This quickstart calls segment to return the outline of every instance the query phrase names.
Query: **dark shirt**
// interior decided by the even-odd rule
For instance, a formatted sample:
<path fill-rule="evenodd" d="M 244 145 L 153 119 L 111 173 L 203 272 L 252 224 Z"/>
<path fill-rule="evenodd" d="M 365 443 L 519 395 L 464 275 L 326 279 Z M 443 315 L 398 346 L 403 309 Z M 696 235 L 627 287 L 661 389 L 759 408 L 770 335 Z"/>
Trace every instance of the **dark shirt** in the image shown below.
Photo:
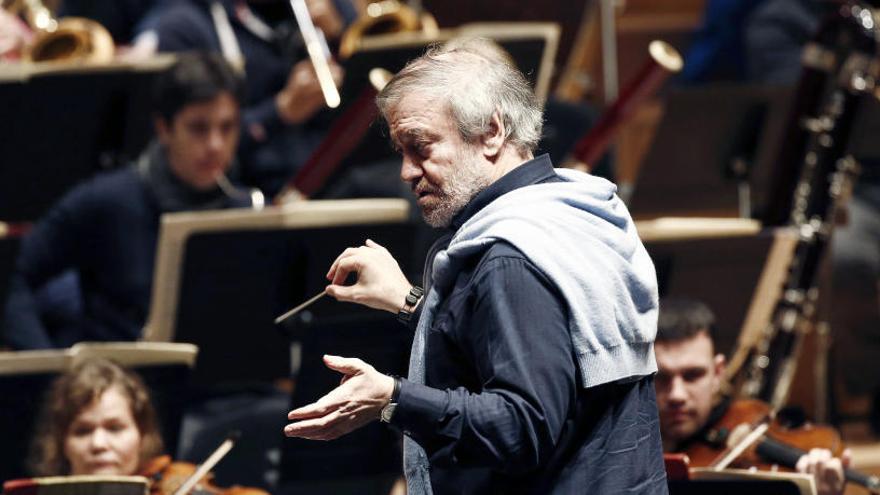
<path fill-rule="evenodd" d="M 718 423 L 727 413 L 730 408 L 732 401 L 731 397 L 723 397 L 717 404 L 713 406 L 707 419 L 705 424 L 696 432 L 676 445 L 672 452 L 686 452 L 693 446 L 697 444 L 704 444 L 718 449 L 719 453 L 727 447 L 728 435 L 730 431 L 718 428 Z"/>
<path fill-rule="evenodd" d="M 698 84 L 716 81 L 742 80 L 745 71 L 746 61 L 744 50 L 744 25 L 750 13 L 765 0 L 708 0 L 700 27 L 696 32 L 684 58 L 685 64 L 678 79 L 685 83 Z"/>
<path fill-rule="evenodd" d="M 607 384 L 585 390 L 581 384 L 569 331 L 565 303 L 552 284 L 532 262 L 507 243 L 495 243 L 479 260 L 462 270 L 449 294 L 444 298 L 426 338 L 425 386 L 402 380 L 398 404 L 391 423 L 418 442 L 429 456 L 433 493 L 666 493 L 666 487 L 655 399 L 651 376 L 627 384 Z M 475 213 L 506 192 L 531 184 L 559 181 L 546 154 L 524 164 L 483 190 L 453 219 L 451 230 L 456 229 Z M 448 235 L 437 242 L 428 259 L 450 239 Z"/>
<path fill-rule="evenodd" d="M 61 18 L 70 16 L 85 17 L 96 21 L 108 30 L 117 44 L 131 44 L 135 26 L 139 21 L 155 4 L 171 0 L 65 0 L 60 5 L 58 14 Z"/>
<path fill-rule="evenodd" d="M 38 349 L 68 346 L 79 341 L 131 341 L 139 337 L 148 312 L 160 217 L 169 207 L 195 209 L 194 205 L 213 208 L 251 206 L 248 200 L 226 198 L 217 190 L 201 193 L 188 193 L 177 180 L 165 173 L 148 179 L 134 165 L 101 175 L 73 189 L 45 215 L 23 241 L 10 285 L 3 327 L 3 342 L 15 349 Z M 64 335 L 54 334 L 43 323 L 38 302 L 40 289 L 72 271 L 76 273 L 79 285 L 72 297 L 81 298 L 82 312 L 72 324 L 62 329 Z"/>
<path fill-rule="evenodd" d="M 747 59 L 747 81 L 774 84 L 793 84 L 797 82 L 802 70 L 801 54 L 804 45 L 813 38 L 819 26 L 823 8 L 819 0 L 766 0 L 749 18 L 745 26 L 744 34 Z"/>

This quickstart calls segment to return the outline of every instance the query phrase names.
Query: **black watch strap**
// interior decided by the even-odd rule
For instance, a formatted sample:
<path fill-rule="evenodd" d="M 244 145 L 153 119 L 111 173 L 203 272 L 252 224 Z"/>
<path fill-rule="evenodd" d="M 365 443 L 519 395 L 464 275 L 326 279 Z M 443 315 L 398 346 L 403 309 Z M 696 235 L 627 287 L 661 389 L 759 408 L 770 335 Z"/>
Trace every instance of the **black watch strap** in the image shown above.
<path fill-rule="evenodd" d="M 406 295 L 404 306 L 399 311 L 397 315 L 398 320 L 403 323 L 408 323 L 410 320 L 418 304 L 424 295 L 424 289 L 418 286 L 412 286 L 407 296 Z"/>
<path fill-rule="evenodd" d="M 395 375 L 391 375 L 394 380 L 394 384 L 392 394 L 390 401 L 397 404 L 400 394 L 401 384 L 401 378 Z"/>
<path fill-rule="evenodd" d="M 397 406 L 401 385 L 401 378 L 393 375 L 394 383 L 392 395 L 388 403 L 381 409 L 379 418 L 381 422 L 390 423 L 394 415 Z"/>

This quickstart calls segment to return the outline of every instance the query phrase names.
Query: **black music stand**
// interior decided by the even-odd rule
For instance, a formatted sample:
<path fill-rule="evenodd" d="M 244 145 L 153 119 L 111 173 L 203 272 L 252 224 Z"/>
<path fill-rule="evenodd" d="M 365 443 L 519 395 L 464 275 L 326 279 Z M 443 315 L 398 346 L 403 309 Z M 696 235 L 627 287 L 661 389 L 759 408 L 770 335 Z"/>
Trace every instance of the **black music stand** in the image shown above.
<path fill-rule="evenodd" d="M 667 93 L 664 113 L 641 167 L 630 206 L 633 216 L 637 218 L 653 218 L 667 216 L 737 216 L 739 209 L 738 185 L 749 184 L 751 194 L 750 216 L 758 216 L 767 203 L 770 178 L 781 141 L 791 97 L 790 87 L 722 84 L 691 88 L 678 88 Z"/>
<path fill-rule="evenodd" d="M 815 485 L 811 474 L 768 471 L 757 471 L 738 469 L 725 469 L 716 471 L 712 468 L 698 467 L 690 469 L 689 480 L 681 480 L 669 481 L 670 494 L 677 495 L 700 493 L 708 493 L 730 495 L 761 495 L 768 494 L 791 495 L 815 495 Z"/>
<path fill-rule="evenodd" d="M 421 263 L 414 263 L 412 225 L 408 222 L 408 204 L 400 199 L 368 200 L 308 201 L 266 211 L 236 210 L 185 213 L 165 215 L 160 236 L 149 319 L 144 332 L 144 340 L 186 342 L 198 344 L 200 351 L 193 379 L 196 384 L 212 386 L 271 380 L 291 375 L 291 360 L 287 325 L 274 324 L 274 318 L 326 287 L 325 274 L 336 257 L 347 247 L 361 245 L 369 237 L 384 245 L 397 256 L 405 272 L 418 279 Z M 333 303 L 331 312 L 347 315 L 366 311 L 355 305 Z"/>
<path fill-rule="evenodd" d="M 32 373 L 9 376 L 0 375 L 0 435 L 3 439 L 4 448 L 0 452 L 0 482 L 29 476 L 25 464 L 27 453 L 34 434 L 36 420 L 43 402 L 43 397 L 51 381 L 57 376 L 57 373 Z"/>
<path fill-rule="evenodd" d="M 322 444 L 316 452 L 308 445 L 283 443 L 281 431 L 290 402 L 302 404 L 330 390 L 339 378 L 320 364 L 320 354 L 326 352 L 362 357 L 378 368 L 399 374 L 405 371 L 409 346 L 404 328 L 394 319 L 374 310 L 325 298 L 293 319 L 276 326 L 273 319 L 326 287 L 326 271 L 345 247 L 361 245 L 369 237 L 393 252 L 411 279 L 418 280 L 422 264 L 413 262 L 413 225 L 409 223 L 407 202 L 398 199 L 374 200 L 306 201 L 267 211 L 233 210 L 173 214 L 163 217 L 150 318 L 144 333 L 146 339 L 198 343 L 200 352 L 193 380 L 208 401 L 195 405 L 198 424 L 191 439 L 185 432 L 183 454 L 195 461 L 208 448 L 217 444 L 212 438 L 230 425 L 240 425 L 243 434 L 239 446 L 214 470 L 218 480 L 271 488 L 266 474 L 278 467 L 267 459 L 279 452 L 283 481 L 299 481 L 328 473 L 317 468 L 314 459 L 333 465 L 354 451 L 357 455 L 343 465 L 372 466 L 362 459 L 374 458 L 376 472 L 400 467 L 395 434 L 371 427 L 343 442 Z M 266 387 L 273 380 L 294 375 L 296 383 L 292 399 L 287 395 L 279 405 L 277 392 Z M 308 460 L 310 469 L 286 468 L 292 458 Z M 226 410 L 211 409 L 217 404 L 227 404 Z M 251 403 L 241 402 L 240 397 L 252 397 Z M 327 476 L 341 477 L 337 470 Z"/>
<path fill-rule="evenodd" d="M 21 239 L 17 237 L 7 236 L 9 237 L 0 236 L 0 335 L 3 335 L 2 329 L 3 313 L 8 293 L 10 280 L 13 272 Z M 3 341 L 0 341 L 1 346 Z"/>
<path fill-rule="evenodd" d="M 0 154 L 3 158 L 3 165 L 0 169 L 0 221 L 35 221 L 72 186 L 99 171 L 109 169 L 128 162 L 142 150 L 152 135 L 151 90 L 154 77 L 169 65 L 171 58 L 167 56 L 137 65 L 121 63 L 91 67 L 78 65 L 10 66 L 0 77 L 0 106 L 8 118 L 0 119 Z"/>
<path fill-rule="evenodd" d="M 397 321 L 393 315 L 375 310 L 340 313 L 338 303 L 322 303 L 298 319 L 292 327 L 302 343 L 302 361 L 290 407 L 295 408 L 314 402 L 339 384 L 340 375 L 326 367 L 321 358 L 326 354 L 361 358 L 384 373 L 398 376 L 406 374 L 412 333 Z M 282 445 L 280 493 L 313 494 L 333 493 L 339 495 L 386 495 L 393 483 L 401 474 L 402 457 L 400 436 L 393 430 L 377 421 L 336 440 L 323 442 L 291 438 L 285 439 Z"/>
<path fill-rule="evenodd" d="M 754 294 L 775 238 L 772 231 L 760 231 L 757 222 L 751 221 L 738 222 L 734 219 L 679 219 L 671 221 L 661 219 L 652 223 L 667 226 L 657 229 L 647 228 L 648 222 L 639 222 L 639 230 L 647 250 L 655 265 L 661 298 L 670 297 L 698 298 L 709 306 L 716 315 L 715 348 L 727 354 L 733 349 L 745 321 Z M 711 225 L 718 222 L 743 225 L 740 231 L 733 229 L 726 232 L 721 227 L 713 232 Z M 703 229 L 699 228 L 701 223 L 705 223 L 710 227 Z M 691 230 L 680 229 L 681 225 Z M 686 227 L 696 224 L 694 228 Z"/>
<path fill-rule="evenodd" d="M 721 495 L 803 495 L 800 489 L 793 482 L 781 480 L 751 480 L 747 481 L 737 480 L 695 480 L 691 481 L 672 481 L 668 483 L 670 495 L 702 495 L 706 494 Z"/>

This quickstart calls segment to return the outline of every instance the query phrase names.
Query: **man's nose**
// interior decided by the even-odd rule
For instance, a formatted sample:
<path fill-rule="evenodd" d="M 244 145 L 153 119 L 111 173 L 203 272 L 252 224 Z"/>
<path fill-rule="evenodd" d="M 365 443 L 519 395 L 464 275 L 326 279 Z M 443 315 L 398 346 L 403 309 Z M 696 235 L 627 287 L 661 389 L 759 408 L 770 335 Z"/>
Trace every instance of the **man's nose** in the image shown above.
<path fill-rule="evenodd" d="M 411 182 L 421 177 L 422 173 L 421 168 L 414 163 L 412 159 L 404 155 L 401 167 L 400 176 L 401 180 L 405 182 Z"/>
<path fill-rule="evenodd" d="M 223 148 L 225 137 L 223 133 L 220 129 L 214 129 L 209 133 L 208 142 L 209 148 L 214 151 L 217 151 Z"/>
<path fill-rule="evenodd" d="M 668 400 L 672 402 L 684 402 L 687 397 L 687 392 L 683 378 L 677 377 L 673 377 L 670 382 L 670 386 L 668 396 Z"/>

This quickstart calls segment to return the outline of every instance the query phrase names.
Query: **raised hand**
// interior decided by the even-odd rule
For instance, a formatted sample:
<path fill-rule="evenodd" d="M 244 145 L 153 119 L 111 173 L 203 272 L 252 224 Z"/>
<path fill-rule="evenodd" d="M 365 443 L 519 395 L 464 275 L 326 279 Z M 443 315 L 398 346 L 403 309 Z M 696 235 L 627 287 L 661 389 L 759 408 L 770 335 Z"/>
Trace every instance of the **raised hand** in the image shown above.
<path fill-rule="evenodd" d="M 289 75 L 286 85 L 275 97 L 276 108 L 281 119 L 288 124 L 296 124 L 304 122 L 313 116 L 325 103 L 320 85 L 310 60 L 302 60 L 295 65 Z M 343 71 L 341 67 L 332 61 L 328 61 L 334 80 L 338 86 L 342 79 Z"/>
<path fill-rule="evenodd" d="M 373 308 L 396 313 L 402 308 L 411 286 L 396 261 L 387 249 L 367 238 L 364 246 L 346 249 L 332 264 L 326 276 L 330 283 L 326 289 L 326 293 L 340 301 L 353 302 Z M 356 273 L 357 279 L 354 284 L 348 286 L 342 285 L 350 273 Z"/>
<path fill-rule="evenodd" d="M 340 385 L 313 403 L 289 412 L 288 417 L 292 422 L 284 428 L 285 436 L 305 438 L 315 440 L 331 440 L 351 432 L 379 418 L 381 409 L 390 401 L 394 387 L 394 379 L 377 371 L 370 365 L 359 359 L 325 355 L 324 360 L 327 367 L 343 374 Z"/>

